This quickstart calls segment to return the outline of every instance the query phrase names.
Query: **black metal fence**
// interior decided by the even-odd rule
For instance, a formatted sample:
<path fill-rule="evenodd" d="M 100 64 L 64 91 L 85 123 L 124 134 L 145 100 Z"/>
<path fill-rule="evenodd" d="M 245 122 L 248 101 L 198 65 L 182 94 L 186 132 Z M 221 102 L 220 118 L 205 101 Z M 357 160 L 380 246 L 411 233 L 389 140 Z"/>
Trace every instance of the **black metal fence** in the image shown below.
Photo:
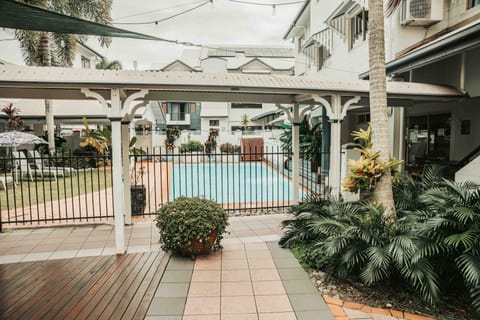
<path fill-rule="evenodd" d="M 130 176 L 132 187 L 132 214 L 139 216 L 152 215 L 164 204 L 180 196 L 197 196 L 214 200 L 229 212 L 253 212 L 277 210 L 288 207 L 293 203 L 292 190 L 292 154 L 275 147 L 265 147 L 240 153 L 232 152 L 185 152 L 167 151 L 163 148 L 144 149 L 140 155 L 130 155 Z M 94 152 L 82 154 L 58 153 L 52 156 L 42 155 L 32 151 L 17 151 L 0 157 L 0 231 L 2 225 L 22 225 L 69 222 L 89 222 L 113 218 L 112 170 L 109 157 Z M 313 161 L 309 159 L 325 159 L 325 155 L 320 154 L 312 155 L 300 154 L 300 181 L 299 200 L 303 198 L 309 193 L 314 192 L 325 197 L 327 193 L 324 186 L 326 175 L 322 173 L 321 161 Z"/>
<path fill-rule="evenodd" d="M 22 150 L 6 153 L 0 159 L 0 231 L 3 225 L 23 225 L 66 221 L 71 222 L 75 221 L 84 222 L 98 220 L 113 217 L 112 184 L 112 175 L 109 157 L 93 152 L 88 152 L 81 154 L 57 153 L 52 156 L 42 155 L 35 151 Z"/>
<path fill-rule="evenodd" d="M 293 203 L 292 186 L 292 153 L 284 152 L 278 147 L 251 148 L 251 150 L 240 153 L 215 152 L 211 153 L 199 152 L 168 152 L 163 148 L 143 149 L 143 156 L 131 156 L 132 172 L 131 178 L 134 185 L 144 186 L 146 191 L 145 211 L 135 213 L 139 215 L 148 215 L 153 214 L 165 203 L 171 201 L 180 196 L 196 196 L 206 198 L 217 202 L 226 210 L 232 212 L 252 212 L 267 211 L 289 207 Z M 313 192 L 326 197 L 326 192 L 324 185 L 326 178 L 325 169 L 323 175 L 320 161 L 313 161 L 308 159 L 322 159 L 322 153 L 313 155 L 300 154 L 300 181 L 299 200 L 303 198 L 309 193 Z"/>

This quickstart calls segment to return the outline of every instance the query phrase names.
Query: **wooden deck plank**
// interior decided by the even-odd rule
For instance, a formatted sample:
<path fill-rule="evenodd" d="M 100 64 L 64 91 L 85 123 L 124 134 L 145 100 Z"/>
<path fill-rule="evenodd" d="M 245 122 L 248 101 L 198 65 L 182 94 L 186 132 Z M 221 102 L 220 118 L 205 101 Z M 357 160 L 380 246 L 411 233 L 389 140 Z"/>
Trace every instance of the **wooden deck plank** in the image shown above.
<path fill-rule="evenodd" d="M 76 319 L 83 318 L 79 316 L 81 315 L 86 319 L 96 307 L 100 303 L 109 303 L 104 301 L 107 299 L 105 297 L 112 288 L 117 281 L 121 281 L 122 277 L 125 277 L 125 275 L 130 273 L 134 266 L 137 264 L 141 257 L 141 254 L 136 254 L 130 263 L 123 268 L 117 270 L 113 277 L 111 277 L 110 281 L 106 283 L 96 295 L 87 303 L 85 307 L 75 318 Z"/>
<path fill-rule="evenodd" d="M 22 299 L 23 300 L 21 308 L 15 308 L 14 312 L 10 317 L 7 313 L 7 319 L 32 319 L 36 317 L 36 313 L 46 304 L 49 304 L 51 297 L 59 291 L 71 281 L 74 280 L 77 275 L 83 275 L 88 270 L 89 266 L 96 264 L 99 259 L 81 259 L 76 266 L 78 268 L 76 272 L 69 273 L 68 275 L 61 277 L 57 277 L 58 273 L 54 272 L 48 279 L 47 283 L 39 283 L 27 296 Z M 41 304 L 37 303 L 36 296 L 41 296 Z M 78 259 L 73 259 L 74 263 Z"/>
<path fill-rule="evenodd" d="M 124 314 L 122 318 L 126 320 L 133 319 L 137 319 L 139 320 L 144 319 L 158 286 L 162 278 L 165 271 L 166 266 L 170 260 L 168 258 L 164 258 L 161 263 L 158 267 L 153 277 L 151 282 L 149 284 L 141 301 L 138 301 L 138 303 L 131 303 L 129 307 Z"/>
<path fill-rule="evenodd" d="M 73 300 L 67 305 L 58 313 L 52 318 L 60 320 L 66 319 L 70 319 L 81 312 L 92 298 L 96 296 L 97 294 L 116 272 L 120 268 L 122 268 L 132 261 L 135 255 L 128 255 L 124 256 L 118 255 L 120 256 L 115 256 L 115 259 L 105 272 L 101 276 L 99 280 L 91 285 L 86 293 L 76 295 L 74 300 Z"/>
<path fill-rule="evenodd" d="M 54 314 L 60 310 L 73 299 L 77 296 L 84 286 L 88 286 L 88 283 L 96 281 L 110 264 L 114 258 L 110 255 L 98 260 L 95 264 L 91 265 L 86 268 L 62 288 L 58 292 L 55 296 L 49 297 L 43 306 L 37 311 L 35 311 L 35 317 L 44 318 L 52 318 Z M 50 313 L 50 317 L 46 315 Z"/>
<path fill-rule="evenodd" d="M 11 265 L 4 267 L 0 264 L 0 281 L 9 285 L 0 291 L 0 319 L 83 319 L 90 318 L 121 319 L 144 318 L 163 273 L 168 260 L 163 253 L 155 252 L 114 256 L 92 257 L 36 262 L 18 263 L 16 268 Z M 29 271 L 25 273 L 18 270 Z"/>
<path fill-rule="evenodd" d="M 60 270 L 61 270 L 74 262 L 67 260 L 57 260 L 49 264 L 43 263 L 39 263 L 36 269 L 32 270 L 30 274 L 20 275 L 15 278 L 18 280 L 16 285 L 5 289 L 4 294 L 0 299 L 0 318 L 2 318 L 12 310 L 25 309 L 30 303 L 34 303 L 35 299 L 32 298 L 36 295 L 40 295 L 43 296 L 42 288 L 49 290 L 52 285 L 59 281 L 55 275 Z"/>
<path fill-rule="evenodd" d="M 110 302 L 104 310 L 98 319 L 101 320 L 116 319 L 111 315 L 115 312 L 119 312 L 120 316 L 128 306 L 132 297 L 137 293 L 138 287 L 142 282 L 144 277 L 152 267 L 158 255 L 158 252 L 152 252 L 147 256 L 148 260 L 142 265 L 140 270 L 136 270 L 136 277 L 131 277 L 124 282 L 120 288 L 116 291 L 114 296 Z"/>

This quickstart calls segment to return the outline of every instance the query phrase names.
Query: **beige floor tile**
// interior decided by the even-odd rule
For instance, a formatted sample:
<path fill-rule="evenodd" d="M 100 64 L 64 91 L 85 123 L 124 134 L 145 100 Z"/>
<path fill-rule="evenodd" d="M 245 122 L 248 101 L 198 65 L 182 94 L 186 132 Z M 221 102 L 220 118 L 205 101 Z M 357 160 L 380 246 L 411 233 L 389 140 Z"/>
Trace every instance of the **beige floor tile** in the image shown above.
<path fill-rule="evenodd" d="M 219 270 L 221 269 L 222 263 L 221 259 L 199 259 L 201 260 L 196 260 L 195 263 L 194 269 L 197 270 Z"/>
<path fill-rule="evenodd" d="M 273 269 L 260 269 L 250 270 L 251 274 L 251 277 L 252 281 L 276 281 L 280 280 L 277 270 L 272 268 Z"/>
<path fill-rule="evenodd" d="M 189 288 L 188 295 L 190 297 L 219 297 L 220 295 L 220 282 L 195 282 L 191 283 Z"/>
<path fill-rule="evenodd" d="M 184 315 L 182 319 L 183 320 L 220 320 L 220 315 L 218 314 L 214 314 L 216 315 Z"/>
<path fill-rule="evenodd" d="M 247 251 L 247 256 L 249 260 L 260 259 L 272 259 L 270 252 L 267 250 L 250 250 L 252 251 Z"/>
<path fill-rule="evenodd" d="M 253 295 L 252 284 L 250 281 L 245 281 L 243 282 L 222 282 L 221 285 L 221 295 L 224 296 L 240 296 Z"/>
<path fill-rule="evenodd" d="M 221 275 L 221 271 L 219 270 L 195 270 L 193 273 L 191 282 L 220 282 Z"/>
<path fill-rule="evenodd" d="M 184 315 L 216 315 L 220 314 L 220 297 L 188 297 L 187 300 L 184 312 Z"/>
<path fill-rule="evenodd" d="M 221 296 L 221 314 L 233 314 L 252 313 L 256 313 L 255 298 L 252 296 L 225 297 Z"/>
<path fill-rule="evenodd" d="M 261 258 L 257 259 L 249 259 L 249 268 L 252 269 L 274 269 L 276 268 L 272 258 L 264 259 L 259 259 Z"/>
<path fill-rule="evenodd" d="M 268 249 L 267 245 L 263 242 L 258 242 L 260 243 L 246 243 L 245 246 L 246 250 L 247 248 L 247 252 L 251 250 L 268 250 Z"/>
<path fill-rule="evenodd" d="M 245 252 L 242 248 L 241 250 L 236 250 L 226 251 L 222 252 L 222 260 L 229 260 L 246 259 L 246 257 L 247 257 Z"/>
<path fill-rule="evenodd" d="M 285 312 L 291 312 L 293 311 L 289 300 L 287 295 L 273 295 L 269 296 L 255 296 L 258 313 Z"/>
<path fill-rule="evenodd" d="M 253 286 L 254 294 L 257 295 L 282 295 L 286 294 L 282 281 L 255 281 L 253 282 Z"/>
<path fill-rule="evenodd" d="M 233 270 L 222 270 L 222 282 L 239 281 L 250 281 L 250 273 L 248 269 L 235 269 Z"/>
<path fill-rule="evenodd" d="M 236 269 L 248 269 L 249 266 L 247 261 L 244 257 L 244 259 L 228 259 L 222 260 L 222 262 L 221 266 L 223 270 Z"/>
<path fill-rule="evenodd" d="M 297 320 L 297 319 L 294 312 L 286 312 L 282 313 L 261 313 L 258 315 L 259 319 L 260 320 Z"/>
<path fill-rule="evenodd" d="M 253 314 L 222 314 L 221 316 L 221 320 L 258 320 L 258 317 L 256 313 L 251 313 Z"/>

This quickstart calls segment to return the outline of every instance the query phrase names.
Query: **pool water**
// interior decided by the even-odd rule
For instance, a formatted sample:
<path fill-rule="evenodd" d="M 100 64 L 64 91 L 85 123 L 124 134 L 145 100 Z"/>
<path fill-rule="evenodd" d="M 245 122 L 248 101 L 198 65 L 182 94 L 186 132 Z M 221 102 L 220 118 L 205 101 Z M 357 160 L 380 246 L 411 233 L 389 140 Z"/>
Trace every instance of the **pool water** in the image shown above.
<path fill-rule="evenodd" d="M 215 201 L 219 203 L 262 202 L 266 202 L 287 201 L 291 200 L 291 186 L 289 180 L 284 176 L 264 163 L 258 162 L 240 162 L 242 163 L 218 164 L 177 164 L 173 165 L 172 179 L 169 183 L 170 187 L 169 201 L 171 201 L 180 196 L 197 196 Z"/>

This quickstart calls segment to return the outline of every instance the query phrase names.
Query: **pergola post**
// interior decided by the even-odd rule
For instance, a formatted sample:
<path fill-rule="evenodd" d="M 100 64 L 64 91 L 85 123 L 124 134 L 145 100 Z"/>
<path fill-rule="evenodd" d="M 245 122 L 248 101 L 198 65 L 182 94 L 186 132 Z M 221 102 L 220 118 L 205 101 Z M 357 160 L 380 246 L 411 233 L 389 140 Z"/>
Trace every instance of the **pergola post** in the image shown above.
<path fill-rule="evenodd" d="M 331 195 L 337 197 L 340 195 L 341 176 L 340 174 L 341 168 L 341 121 L 344 119 L 338 116 L 341 112 L 341 97 L 338 95 L 332 95 L 331 100 L 331 107 L 332 111 L 335 116 L 330 116 L 329 122 L 331 123 L 330 138 L 331 138 L 330 145 L 330 162 L 329 179 L 329 183 L 331 190 Z"/>
<path fill-rule="evenodd" d="M 122 110 L 122 102 L 120 96 L 120 90 L 114 87 L 111 91 L 111 109 L 109 117 L 112 129 L 111 136 L 112 134 L 112 164 L 113 186 L 113 199 L 114 209 L 115 231 L 116 253 L 119 254 L 125 254 L 124 223 L 124 195 L 122 161 L 122 134 L 121 130 Z"/>
<path fill-rule="evenodd" d="M 125 225 L 132 225 L 131 215 L 132 217 L 131 206 L 130 180 L 130 165 L 129 144 L 130 138 L 129 133 L 130 129 L 129 127 L 130 121 L 121 121 L 121 130 L 122 152 L 122 160 L 123 176 L 124 198 Z"/>
<path fill-rule="evenodd" d="M 330 163 L 328 183 L 330 190 L 330 195 L 338 198 L 340 196 L 341 186 L 341 122 L 345 117 L 350 105 L 360 102 L 361 96 L 355 96 L 342 104 L 342 96 L 339 94 L 330 94 L 330 102 L 323 97 L 318 95 L 311 95 L 314 101 L 322 104 L 324 107 L 330 123 Z"/>
<path fill-rule="evenodd" d="M 293 204 L 297 204 L 299 199 L 299 184 L 300 172 L 299 141 L 300 117 L 299 108 L 299 104 L 293 104 L 292 127 L 292 154 L 293 152 L 292 159 L 292 200 Z"/>

